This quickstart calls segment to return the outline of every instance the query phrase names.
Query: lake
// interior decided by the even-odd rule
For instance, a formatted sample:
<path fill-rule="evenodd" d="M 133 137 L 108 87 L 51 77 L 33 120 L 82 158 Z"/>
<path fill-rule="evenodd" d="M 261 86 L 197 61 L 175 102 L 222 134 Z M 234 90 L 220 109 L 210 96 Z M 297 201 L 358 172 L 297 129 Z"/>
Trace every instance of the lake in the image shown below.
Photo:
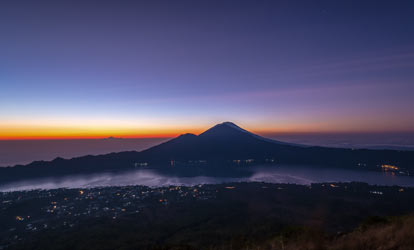
<path fill-rule="evenodd" d="M 165 172 L 152 169 L 142 169 L 120 173 L 114 173 L 83 175 L 57 178 L 49 178 L 11 183 L 0 186 L 0 191 L 4 192 L 9 191 L 16 191 L 38 189 L 73 188 L 88 188 L 104 186 L 116 186 L 143 185 L 153 187 L 175 185 L 180 185 L 189 186 L 201 184 L 213 184 L 235 182 L 256 182 L 279 183 L 291 183 L 295 184 L 308 185 L 312 183 L 331 182 L 365 182 L 372 185 L 384 185 L 388 186 L 395 185 L 408 187 L 414 185 L 414 178 L 410 176 L 402 176 L 394 175 L 388 172 L 380 172 L 360 170 L 355 170 L 308 166 L 276 165 L 278 166 L 260 166 L 250 167 L 237 174 L 237 177 L 231 177 L 227 174 L 225 175 L 213 176 L 211 174 L 204 174 L 178 175 L 171 171 Z"/>

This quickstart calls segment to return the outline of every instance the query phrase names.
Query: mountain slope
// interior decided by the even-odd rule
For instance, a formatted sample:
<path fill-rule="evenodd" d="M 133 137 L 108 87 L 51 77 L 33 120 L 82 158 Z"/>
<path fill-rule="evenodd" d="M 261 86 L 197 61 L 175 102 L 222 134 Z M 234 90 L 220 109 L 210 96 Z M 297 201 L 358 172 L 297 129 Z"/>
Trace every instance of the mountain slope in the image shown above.
<path fill-rule="evenodd" d="M 143 160 L 160 163 L 172 160 L 185 162 L 189 160 L 207 160 L 211 162 L 226 162 L 234 160 L 242 160 L 253 159 L 258 163 L 263 163 L 269 160 L 273 160 L 277 163 L 312 164 L 354 167 L 361 164 L 371 168 L 376 168 L 383 164 L 391 164 L 405 167 L 405 168 L 413 166 L 414 160 L 414 152 L 409 152 L 386 150 L 368 150 L 362 149 L 358 150 L 320 147 L 313 147 L 291 144 L 264 138 L 247 131 L 230 122 L 226 122 L 217 125 L 198 135 L 184 135 L 149 149 L 142 151 L 140 156 Z"/>
<path fill-rule="evenodd" d="M 149 160 L 156 156 L 160 161 L 163 160 L 226 160 L 260 158 L 272 157 L 276 151 L 282 152 L 288 149 L 293 151 L 296 147 L 276 141 L 271 141 L 242 129 L 233 123 L 226 122 L 217 125 L 211 128 L 197 136 L 186 134 L 159 145 L 146 150 L 142 151 L 142 157 Z"/>
<path fill-rule="evenodd" d="M 246 130 L 241 128 L 235 124 L 231 122 L 225 122 L 218 124 L 211 128 L 201 134 L 200 133 L 200 137 L 226 137 L 228 138 L 232 136 L 237 137 L 235 136 L 242 137 L 252 137 L 260 140 L 279 144 L 284 145 L 298 146 L 305 147 L 304 145 L 290 143 L 274 140 L 257 135 Z"/>

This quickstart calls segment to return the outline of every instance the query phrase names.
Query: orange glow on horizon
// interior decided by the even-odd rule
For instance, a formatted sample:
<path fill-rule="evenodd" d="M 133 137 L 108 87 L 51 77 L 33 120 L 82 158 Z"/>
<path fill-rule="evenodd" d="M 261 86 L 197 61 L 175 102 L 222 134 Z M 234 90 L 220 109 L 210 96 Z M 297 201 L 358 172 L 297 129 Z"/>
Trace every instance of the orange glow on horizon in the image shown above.
<path fill-rule="evenodd" d="M 188 132 L 170 131 L 154 131 L 151 133 L 140 132 L 130 133 L 104 133 L 106 132 L 98 133 L 97 132 L 91 133 L 78 133 L 69 131 L 65 132 L 56 133 L 52 131 L 48 133 L 35 133 L 34 131 L 30 131 L 25 133 L 7 134 L 6 135 L 0 134 L 0 140 L 48 140 L 71 139 L 103 139 L 111 137 L 116 138 L 130 139 L 135 138 L 170 138 L 175 137 Z"/>
<path fill-rule="evenodd" d="M 142 139 L 151 138 L 172 138 L 177 136 L 180 134 L 156 134 L 152 135 L 141 135 L 115 136 L 111 135 L 93 136 L 40 136 L 42 135 L 36 136 L 18 136 L 12 137 L 0 136 L 0 140 L 53 140 L 72 140 L 93 139 L 106 139 L 111 137 L 115 138 L 124 139 L 135 139 L 144 138 Z"/>
<path fill-rule="evenodd" d="M 186 133 L 191 130 L 194 133 L 201 133 L 203 130 L 199 128 L 190 128 L 179 129 L 156 127 L 143 127 L 139 128 L 123 127 L 117 128 L 119 127 L 87 126 L 73 126 L 69 127 L 55 126 L 30 126 L 32 125 L 24 126 L 20 125 L 12 126 L 13 125 L 3 126 L 0 125 L 0 140 L 38 140 L 61 139 L 102 139 L 110 137 L 119 138 L 166 138 L 175 137 L 181 134 Z"/>
<path fill-rule="evenodd" d="M 149 124 L 139 126 L 141 127 L 122 124 L 120 125 L 100 122 L 105 125 L 95 125 L 100 123 L 71 124 L 70 126 L 64 126 L 60 124 L 49 125 L 39 124 L 0 124 L 0 140 L 31 140 L 76 139 L 102 139 L 110 137 L 119 138 L 171 138 L 186 133 L 192 133 L 197 135 L 215 125 L 213 124 L 200 124 L 192 126 L 183 126 L 178 124 L 174 124 L 163 126 L 152 126 Z M 271 137 L 276 135 L 289 134 L 305 134 L 346 133 L 357 133 L 394 132 L 383 130 L 357 130 L 343 129 L 332 130 L 328 129 L 327 123 L 325 126 L 306 125 L 297 126 L 285 124 L 277 126 L 269 126 L 269 124 L 239 124 L 242 128 L 265 137 Z M 408 131 L 393 131 L 396 132 L 410 132 Z"/>

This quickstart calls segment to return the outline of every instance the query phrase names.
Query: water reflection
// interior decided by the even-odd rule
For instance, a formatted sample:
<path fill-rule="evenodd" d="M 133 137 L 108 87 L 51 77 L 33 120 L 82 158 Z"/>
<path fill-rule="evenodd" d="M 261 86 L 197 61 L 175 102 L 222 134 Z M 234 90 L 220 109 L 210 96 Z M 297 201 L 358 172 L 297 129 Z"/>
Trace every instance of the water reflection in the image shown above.
<path fill-rule="evenodd" d="M 407 176 L 397 176 L 382 172 L 365 171 L 304 166 L 293 166 L 285 165 L 287 166 L 257 167 L 233 170 L 235 169 L 223 171 L 223 168 L 219 171 L 213 168 L 208 171 L 205 169 L 187 169 L 175 170 L 168 169 L 163 171 L 151 169 L 142 169 L 120 173 L 113 173 L 85 175 L 57 178 L 49 178 L 11 183 L 6 185 L 0 186 L 0 191 L 11 191 L 41 189 L 70 188 L 86 188 L 104 186 L 113 186 L 142 185 L 154 187 L 160 186 L 179 185 L 189 186 L 201 184 L 213 184 L 231 182 L 257 182 L 280 183 L 290 183 L 307 185 L 312 183 L 329 182 L 365 182 L 369 184 L 382 185 L 414 186 L 414 178 Z"/>

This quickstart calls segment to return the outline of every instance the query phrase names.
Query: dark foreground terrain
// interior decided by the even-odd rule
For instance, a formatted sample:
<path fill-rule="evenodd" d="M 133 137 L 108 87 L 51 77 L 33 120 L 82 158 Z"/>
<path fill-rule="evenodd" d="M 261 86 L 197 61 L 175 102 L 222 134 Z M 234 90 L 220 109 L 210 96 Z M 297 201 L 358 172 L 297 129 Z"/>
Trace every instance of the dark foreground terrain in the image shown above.
<path fill-rule="evenodd" d="M 409 215 L 414 212 L 414 188 L 370 186 L 362 183 L 329 183 L 307 186 L 288 184 L 244 183 L 233 183 L 216 185 L 202 185 L 191 187 L 173 187 L 151 188 L 140 186 L 95 188 L 91 189 L 63 189 L 0 193 L 0 249 L 200 249 L 414 249 L 414 217 Z"/>

